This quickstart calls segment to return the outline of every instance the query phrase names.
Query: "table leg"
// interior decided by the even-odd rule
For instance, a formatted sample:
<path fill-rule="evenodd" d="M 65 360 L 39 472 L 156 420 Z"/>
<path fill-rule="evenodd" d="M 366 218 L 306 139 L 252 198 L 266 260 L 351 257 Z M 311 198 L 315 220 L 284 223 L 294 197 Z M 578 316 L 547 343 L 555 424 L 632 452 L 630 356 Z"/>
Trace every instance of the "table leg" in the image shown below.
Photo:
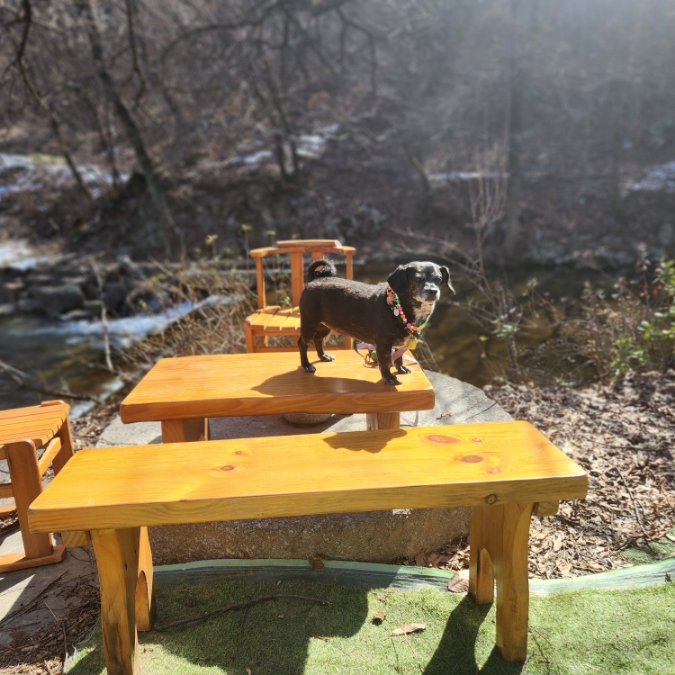
<path fill-rule="evenodd" d="M 162 443 L 171 443 L 201 441 L 208 440 L 208 419 L 204 418 L 196 418 L 198 419 L 174 420 L 161 421 Z"/>
<path fill-rule="evenodd" d="M 527 642 L 529 599 L 528 570 L 528 548 L 529 528 L 533 504 L 525 503 L 474 507 L 471 530 L 470 591 L 478 603 L 491 602 L 493 593 L 493 580 L 496 579 L 497 591 L 496 643 L 505 661 L 524 661 L 527 655 Z"/>
<path fill-rule="evenodd" d="M 97 562 L 101 596 L 101 624 L 106 665 L 108 675 L 135 675 L 136 671 L 135 657 L 138 644 L 135 605 L 141 543 L 141 528 L 92 530 L 91 535 Z"/>
<path fill-rule="evenodd" d="M 400 412 L 386 412 L 384 413 L 376 413 L 366 414 L 366 418 L 367 430 L 398 429 L 400 428 Z"/>

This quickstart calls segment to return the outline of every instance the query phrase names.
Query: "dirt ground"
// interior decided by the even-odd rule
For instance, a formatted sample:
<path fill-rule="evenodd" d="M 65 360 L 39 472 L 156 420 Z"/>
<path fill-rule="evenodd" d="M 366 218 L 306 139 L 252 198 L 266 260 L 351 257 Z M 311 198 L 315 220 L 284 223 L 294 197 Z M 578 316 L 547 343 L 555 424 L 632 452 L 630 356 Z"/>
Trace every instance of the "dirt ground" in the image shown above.
<path fill-rule="evenodd" d="M 664 373 L 631 374 L 611 385 L 575 390 L 558 387 L 538 388 L 528 385 L 490 385 L 485 391 L 517 419 L 527 419 L 590 473 L 589 492 L 587 499 L 561 503 L 558 515 L 532 519 L 530 539 L 530 576 L 536 578 L 574 577 L 633 565 L 633 558 L 624 555 L 627 548 L 641 548 L 655 558 L 673 554 L 668 541 L 675 542 L 675 456 L 675 371 Z M 84 609 L 80 598 L 72 613 L 49 632 L 36 636 L 26 635 L 25 640 L 12 654 L 0 656 L 0 675 L 56 675 L 63 672 L 63 631 L 67 634 L 69 644 L 76 644 L 77 637 L 87 635 L 98 615 L 98 598 L 95 586 L 84 585 L 87 596 Z M 441 551 L 422 552 L 407 564 L 459 570 L 468 568 L 469 550 L 467 540 L 449 542 Z M 106 406 L 72 422 L 76 448 L 93 445 L 116 411 L 116 406 Z M 62 592 L 66 594 L 75 592 L 64 581 Z M 0 527 L 15 527 L 8 519 Z"/>

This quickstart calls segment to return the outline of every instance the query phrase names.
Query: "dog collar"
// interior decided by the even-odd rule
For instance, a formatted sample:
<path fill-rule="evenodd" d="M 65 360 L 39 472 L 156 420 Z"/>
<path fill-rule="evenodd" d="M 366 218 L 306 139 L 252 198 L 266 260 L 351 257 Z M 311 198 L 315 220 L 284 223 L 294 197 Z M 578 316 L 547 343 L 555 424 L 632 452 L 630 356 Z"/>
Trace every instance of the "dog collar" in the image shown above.
<path fill-rule="evenodd" d="M 394 315 L 400 317 L 406 328 L 410 331 L 413 336 L 421 334 L 421 331 L 425 328 L 428 323 L 428 319 L 425 319 L 418 327 L 407 320 L 398 296 L 389 285 L 387 288 L 387 302 L 392 310 Z M 416 344 L 416 339 L 414 336 L 413 338 Z M 412 344 L 412 348 L 416 347 Z"/>

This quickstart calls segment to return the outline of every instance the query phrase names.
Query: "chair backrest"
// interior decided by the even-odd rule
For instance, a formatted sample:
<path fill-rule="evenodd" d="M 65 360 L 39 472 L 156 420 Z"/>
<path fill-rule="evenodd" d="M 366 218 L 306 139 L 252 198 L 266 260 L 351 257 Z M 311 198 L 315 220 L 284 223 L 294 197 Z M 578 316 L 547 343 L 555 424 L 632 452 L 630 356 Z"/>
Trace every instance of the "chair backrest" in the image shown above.
<path fill-rule="evenodd" d="M 356 248 L 348 246 L 343 246 L 339 240 L 317 240 L 293 240 L 279 241 L 273 246 L 251 250 L 250 254 L 255 260 L 258 297 L 258 308 L 266 307 L 263 259 L 270 255 L 290 254 L 291 280 L 291 302 L 294 307 L 298 305 L 300 296 L 304 287 L 304 253 L 310 253 L 312 260 L 320 259 L 328 253 L 333 253 L 344 255 L 346 259 L 346 278 L 353 279 L 353 258 Z"/>

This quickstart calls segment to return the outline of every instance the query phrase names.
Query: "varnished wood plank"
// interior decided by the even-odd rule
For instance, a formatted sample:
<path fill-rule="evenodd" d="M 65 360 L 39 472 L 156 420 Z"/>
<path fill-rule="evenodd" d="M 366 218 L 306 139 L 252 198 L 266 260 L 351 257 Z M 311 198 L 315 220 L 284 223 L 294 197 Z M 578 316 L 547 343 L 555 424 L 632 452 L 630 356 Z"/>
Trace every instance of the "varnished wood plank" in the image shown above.
<path fill-rule="evenodd" d="M 528 551 L 529 529 L 533 503 L 503 505 L 502 529 L 499 555 L 495 554 L 499 562 L 494 564 L 497 589 L 496 642 L 502 656 L 507 662 L 524 661 L 527 656 L 527 642 L 529 599 L 528 574 Z"/>
<path fill-rule="evenodd" d="M 178 445 L 140 446 L 79 451 L 30 508 L 30 524 L 35 532 L 149 525 L 406 508 L 472 506 L 578 498 L 586 496 L 587 474 L 526 422 L 498 422 L 448 427 L 423 427 L 398 430 L 223 440 Z"/>
<path fill-rule="evenodd" d="M 138 564 L 138 577 L 135 596 L 135 613 L 138 631 L 149 631 L 153 627 L 155 615 L 155 602 L 152 557 L 147 527 L 141 527 L 140 532 Z"/>
<path fill-rule="evenodd" d="M 83 547 L 90 543 L 91 539 L 90 533 L 87 531 L 65 531 L 60 533 L 64 544 L 68 548 Z"/>
<path fill-rule="evenodd" d="M 101 595 L 101 626 L 107 671 L 107 675 L 134 675 L 136 671 L 136 653 L 138 644 L 135 611 L 136 589 L 139 565 L 140 528 L 128 528 L 126 529 L 104 529 L 92 531 L 92 539 L 97 561 Z"/>
<path fill-rule="evenodd" d="M 4 573 L 53 564 L 60 562 L 64 559 L 66 552 L 66 545 L 54 545 L 52 552 L 44 556 L 28 558 L 24 552 L 14 552 L 0 555 L 0 573 Z"/>
<path fill-rule="evenodd" d="M 46 406 L 41 405 L 15 409 L 4 410 L 0 411 L 0 426 L 5 420 L 12 419 L 24 419 L 36 416 L 42 416 L 47 418 L 64 419 L 67 414 L 69 407 L 65 404 Z"/>
<path fill-rule="evenodd" d="M 252 249 L 249 253 L 252 257 L 257 258 L 262 258 L 272 254 L 278 253 L 279 249 L 276 247 L 261 247 L 263 248 Z"/>
<path fill-rule="evenodd" d="M 321 239 L 310 240 L 308 239 L 299 240 L 284 240 L 276 242 L 276 247 L 282 252 L 287 252 L 295 250 L 300 250 L 310 252 L 314 250 L 329 251 L 339 251 L 343 248 L 341 242 L 337 240 Z"/>
<path fill-rule="evenodd" d="M 28 509 L 31 503 L 42 491 L 41 477 L 39 473 L 35 447 L 31 442 L 25 441 L 6 443 L 6 456 L 12 484 L 12 489 L 22 536 L 23 545 L 26 558 L 42 558 L 53 554 L 53 544 L 51 535 L 47 533 L 35 534 L 29 530 Z"/>
<path fill-rule="evenodd" d="M 292 332 L 298 332 L 300 324 L 299 308 L 292 308 L 288 308 L 280 309 L 266 324 L 264 330 L 273 334 L 277 333 Z"/>
<path fill-rule="evenodd" d="M 38 461 L 38 472 L 39 476 L 43 476 L 45 472 L 56 456 L 61 451 L 62 447 L 61 439 L 59 437 L 55 437 L 50 441 L 41 457 Z"/>
<path fill-rule="evenodd" d="M 302 250 L 297 251 L 293 250 L 291 253 L 291 302 L 293 306 L 298 306 L 301 294 L 304 288 L 304 271 L 303 250 L 307 250 L 304 246 Z"/>
<path fill-rule="evenodd" d="M 120 405 L 122 422 L 155 421 L 204 417 L 257 415 L 299 412 L 348 414 L 433 409 L 435 398 L 433 387 L 417 363 L 407 363 L 412 372 L 401 377 L 402 384 L 397 386 L 384 385 L 378 368 L 367 367 L 362 357 L 352 351 L 341 350 L 334 362 L 317 364 L 317 372 L 310 374 L 301 370 L 298 352 L 270 353 L 192 356 L 160 360 Z"/>
<path fill-rule="evenodd" d="M 263 309 L 266 305 L 265 280 L 262 257 L 256 257 L 255 261 L 256 265 L 256 283 L 258 302 L 258 307 Z"/>
<path fill-rule="evenodd" d="M 170 420 L 162 421 L 161 426 L 163 443 L 195 442 L 208 440 L 208 421 L 205 417 L 187 420 Z"/>

